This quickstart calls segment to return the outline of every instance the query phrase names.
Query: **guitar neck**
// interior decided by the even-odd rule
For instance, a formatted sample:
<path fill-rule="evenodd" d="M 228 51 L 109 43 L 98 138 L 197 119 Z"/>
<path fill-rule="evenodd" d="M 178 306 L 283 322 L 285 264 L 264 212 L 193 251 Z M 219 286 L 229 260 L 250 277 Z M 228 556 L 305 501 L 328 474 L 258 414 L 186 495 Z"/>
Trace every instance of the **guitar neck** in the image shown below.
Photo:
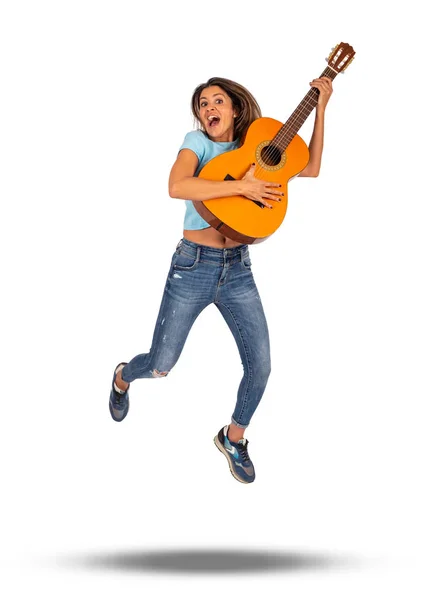
<path fill-rule="evenodd" d="M 283 126 L 281 128 L 274 138 L 271 143 L 278 148 L 282 154 L 306 120 L 309 115 L 315 107 L 318 101 L 319 94 L 319 90 L 315 88 L 311 88 Z M 326 67 L 320 77 L 326 76 L 333 80 L 338 73 L 330 67 Z"/>

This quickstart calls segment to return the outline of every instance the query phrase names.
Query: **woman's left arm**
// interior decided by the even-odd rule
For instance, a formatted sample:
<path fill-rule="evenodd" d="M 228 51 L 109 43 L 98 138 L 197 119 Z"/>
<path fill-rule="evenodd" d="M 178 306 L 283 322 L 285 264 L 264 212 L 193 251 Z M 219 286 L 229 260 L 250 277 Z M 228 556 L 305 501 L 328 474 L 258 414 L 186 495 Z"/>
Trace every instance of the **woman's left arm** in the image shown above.
<path fill-rule="evenodd" d="M 310 86 L 317 88 L 320 92 L 317 103 L 314 127 L 309 146 L 310 159 L 306 166 L 299 174 L 300 177 L 317 177 L 320 171 L 322 152 L 323 152 L 324 130 L 324 123 L 325 109 L 333 91 L 331 78 L 325 77 L 321 77 L 310 82 Z"/>

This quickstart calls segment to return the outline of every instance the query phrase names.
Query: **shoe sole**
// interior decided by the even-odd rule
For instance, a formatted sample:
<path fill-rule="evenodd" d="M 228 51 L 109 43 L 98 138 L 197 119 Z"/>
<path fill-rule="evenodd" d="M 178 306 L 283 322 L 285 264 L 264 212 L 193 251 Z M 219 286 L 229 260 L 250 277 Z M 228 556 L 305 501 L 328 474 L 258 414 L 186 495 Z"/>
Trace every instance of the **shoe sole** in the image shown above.
<path fill-rule="evenodd" d="M 229 465 L 230 471 L 234 478 L 239 482 L 246 484 L 252 483 L 239 478 L 239 477 L 235 472 L 233 469 L 233 465 L 231 460 L 226 451 L 219 440 L 218 436 L 217 434 L 214 438 L 214 442 L 216 446 L 220 451 L 222 453 L 223 453 L 227 460 Z"/>

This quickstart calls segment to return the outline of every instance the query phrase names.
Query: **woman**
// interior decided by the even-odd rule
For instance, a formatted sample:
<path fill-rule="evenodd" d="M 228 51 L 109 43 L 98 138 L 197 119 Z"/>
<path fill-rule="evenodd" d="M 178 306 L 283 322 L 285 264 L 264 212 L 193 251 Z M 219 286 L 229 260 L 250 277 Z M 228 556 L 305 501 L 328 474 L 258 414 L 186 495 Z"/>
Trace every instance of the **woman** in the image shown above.
<path fill-rule="evenodd" d="M 238 481 L 249 484 L 255 479 L 255 471 L 247 449 L 248 442 L 244 437 L 244 433 L 263 395 L 270 372 L 270 353 L 268 329 L 261 301 L 252 274 L 248 247 L 225 237 L 203 220 L 194 208 L 193 202 L 238 195 L 260 202 L 269 208 L 283 196 L 279 183 L 267 182 L 254 178 L 254 164 L 241 180 L 225 181 L 211 181 L 196 177 L 204 165 L 215 156 L 240 146 L 251 123 L 261 116 L 260 108 L 251 93 L 242 86 L 228 79 L 213 78 L 195 89 L 190 106 L 201 129 L 187 133 L 168 178 L 170 197 L 187 200 L 183 235 L 173 255 L 149 353 L 136 356 L 128 363 L 119 363 L 114 372 L 109 404 L 112 417 L 117 421 L 124 420 L 129 408 L 128 390 L 132 381 L 139 378 L 164 377 L 176 364 L 193 323 L 203 309 L 210 304 L 215 304 L 222 314 L 234 336 L 240 353 L 244 370 L 230 424 L 223 427 L 214 438 L 215 444 L 227 458 L 231 472 Z M 332 82 L 328 77 L 313 80 L 310 84 L 319 90 L 314 129 L 309 146 L 310 160 L 299 176 L 316 177 L 320 169 L 323 141 L 325 107 L 332 93 Z"/>

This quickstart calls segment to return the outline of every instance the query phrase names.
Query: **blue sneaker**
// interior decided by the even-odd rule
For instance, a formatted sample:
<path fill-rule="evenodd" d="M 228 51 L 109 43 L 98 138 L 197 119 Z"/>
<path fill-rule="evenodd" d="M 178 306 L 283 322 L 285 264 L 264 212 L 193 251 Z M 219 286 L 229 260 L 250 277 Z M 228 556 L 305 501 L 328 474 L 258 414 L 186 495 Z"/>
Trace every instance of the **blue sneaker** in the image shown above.
<path fill-rule="evenodd" d="M 237 443 L 232 442 L 227 438 L 228 425 L 221 429 L 214 439 L 215 444 L 217 447 L 227 458 L 232 475 L 239 481 L 243 483 L 250 483 L 254 481 L 255 477 L 255 473 L 253 464 L 250 459 L 247 449 L 248 444 L 248 440 L 244 439 L 239 440 Z"/>
<path fill-rule="evenodd" d="M 127 415 L 129 408 L 129 399 L 128 390 L 130 387 L 130 383 L 127 389 L 124 393 L 120 393 L 116 390 L 114 385 L 117 372 L 128 363 L 123 362 L 118 365 L 115 369 L 113 376 L 112 384 L 112 388 L 110 394 L 109 403 L 109 407 L 110 413 L 113 419 L 118 422 L 122 421 Z"/>

